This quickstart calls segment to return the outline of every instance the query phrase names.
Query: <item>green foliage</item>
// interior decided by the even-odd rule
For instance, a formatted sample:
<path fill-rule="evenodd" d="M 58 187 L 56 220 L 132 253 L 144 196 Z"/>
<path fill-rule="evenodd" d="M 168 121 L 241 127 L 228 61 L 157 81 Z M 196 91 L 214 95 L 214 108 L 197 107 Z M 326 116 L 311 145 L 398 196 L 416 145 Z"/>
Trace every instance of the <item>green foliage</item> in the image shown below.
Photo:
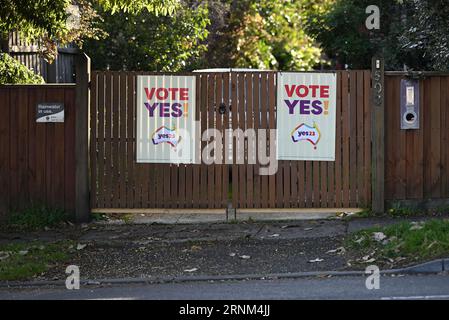
<path fill-rule="evenodd" d="M 307 29 L 321 45 L 327 56 L 342 65 L 346 64 L 352 69 L 361 69 L 370 68 L 371 58 L 374 54 L 380 53 L 384 55 L 387 69 L 394 70 L 403 70 L 404 66 L 410 69 L 421 70 L 437 70 L 442 71 L 449 70 L 449 8 L 446 0 L 338 0 L 328 12 L 312 15 L 307 24 Z M 380 30 L 368 31 L 364 25 L 368 15 L 364 12 L 368 5 L 377 5 L 380 9 Z"/>
<path fill-rule="evenodd" d="M 97 39 L 102 38 L 106 35 L 94 25 L 101 19 L 93 8 L 94 5 L 98 5 L 110 15 L 118 11 L 137 13 L 143 11 L 151 12 L 155 14 L 172 14 L 176 7 L 179 0 L 74 0 L 0 0 L 0 35 L 4 40 L 11 31 L 19 31 L 20 37 L 29 42 L 38 41 L 44 57 L 50 62 L 57 56 L 57 46 L 62 46 L 74 42 L 81 48 L 85 39 Z"/>
<path fill-rule="evenodd" d="M 352 69 L 361 69 L 370 67 L 372 56 L 379 52 L 383 52 L 385 56 L 387 68 L 400 67 L 401 54 L 398 45 L 397 38 L 403 27 L 400 22 L 401 12 L 401 8 L 395 1 L 387 0 L 339 0 L 333 5 L 329 11 L 311 15 L 307 24 L 307 29 L 316 39 L 320 43 L 326 54 L 329 58 L 335 60 L 342 65 L 346 64 Z M 368 16 L 365 12 L 367 5 L 377 5 L 380 9 L 381 30 L 370 31 L 366 29 L 365 22 Z"/>
<path fill-rule="evenodd" d="M 409 66 L 415 69 L 421 70 L 425 69 L 432 70 L 445 71 L 449 70 L 449 8 L 447 0 L 409 0 L 405 2 L 408 6 L 408 12 L 405 31 L 399 38 L 400 44 L 409 55 L 413 54 L 414 59 L 409 62 Z"/>
<path fill-rule="evenodd" d="M 24 280 L 43 273 L 48 270 L 50 266 L 59 263 L 66 261 L 70 255 L 74 252 L 72 241 L 63 241 L 54 243 L 46 244 L 38 242 L 28 243 L 4 244 L 0 246 L 0 281 Z"/>
<path fill-rule="evenodd" d="M 231 60 L 234 67 L 249 67 L 263 69 L 294 70 L 309 70 L 321 62 L 321 50 L 314 40 L 305 30 L 305 23 L 311 15 L 323 14 L 329 7 L 331 0 L 284 0 L 280 1 L 262 0 L 245 0 L 238 2 L 237 7 L 232 10 L 230 22 L 231 27 L 229 39 L 233 44 Z"/>
<path fill-rule="evenodd" d="M 44 80 L 41 76 L 37 75 L 31 70 L 17 60 L 13 58 L 9 55 L 4 53 L 0 53 L 0 84 L 39 84 L 44 83 Z"/>
<path fill-rule="evenodd" d="M 410 262 L 419 260 L 437 258 L 449 254 L 449 220 L 445 219 L 435 219 L 424 222 L 417 223 L 407 222 L 403 222 L 384 227 L 372 228 L 354 233 L 347 240 L 348 247 L 360 252 L 361 255 L 369 254 L 377 260 L 386 261 L 396 261 L 403 260 Z M 387 238 L 383 241 L 376 241 L 374 237 L 374 232 L 383 232 Z"/>
<path fill-rule="evenodd" d="M 178 8 L 174 17 L 158 16 L 152 13 L 146 12 L 135 14 L 120 12 L 111 16 L 103 12 L 104 21 L 98 26 L 109 34 L 106 39 L 99 41 L 87 41 L 84 48 L 87 54 L 91 57 L 94 69 L 131 70 L 181 71 L 186 69 L 207 49 L 202 42 L 208 35 L 207 27 L 209 23 L 207 6 L 199 6 L 194 10 L 185 5 Z"/>
<path fill-rule="evenodd" d="M 19 29 L 23 35 L 29 38 L 36 38 L 46 36 L 50 38 L 56 38 L 68 31 L 65 23 L 67 18 L 66 9 L 71 0 L 55 0 L 51 1 L 45 0 L 0 0 L 0 6 L 3 10 L 0 10 L 0 33 L 5 34 L 5 33 Z"/>
<path fill-rule="evenodd" d="M 91 217 L 93 221 L 105 221 L 109 218 L 105 215 L 100 213 L 91 213 Z"/>
<path fill-rule="evenodd" d="M 54 208 L 50 208 L 43 206 L 32 206 L 17 212 L 13 212 L 8 218 L 6 229 L 11 230 L 19 230 L 28 231 L 44 229 L 46 227 L 54 227 L 59 225 L 64 222 L 68 221 L 69 217 L 67 213 L 63 210 Z"/>
<path fill-rule="evenodd" d="M 388 215 L 394 217 L 405 217 L 418 215 L 424 213 L 424 211 L 417 208 L 412 207 L 402 206 L 398 203 L 396 203 L 389 209 L 388 210 Z"/>
<path fill-rule="evenodd" d="M 152 13 L 156 15 L 162 14 L 163 15 L 169 15 L 173 14 L 176 8 L 179 3 L 179 0 L 119 0 L 98 0 L 98 2 L 103 9 L 115 13 L 119 11 L 131 13 L 139 13 L 145 10 Z"/>

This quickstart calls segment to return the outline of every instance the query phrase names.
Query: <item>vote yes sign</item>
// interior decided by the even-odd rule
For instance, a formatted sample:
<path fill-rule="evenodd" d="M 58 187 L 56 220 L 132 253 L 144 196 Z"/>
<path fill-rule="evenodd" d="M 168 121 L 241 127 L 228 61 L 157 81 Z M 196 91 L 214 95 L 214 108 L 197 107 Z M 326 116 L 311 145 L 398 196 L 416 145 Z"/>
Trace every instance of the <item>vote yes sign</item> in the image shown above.
<path fill-rule="evenodd" d="M 195 156 L 195 76 L 187 76 L 161 75 L 155 76 L 137 76 L 137 163 L 194 163 Z"/>
<path fill-rule="evenodd" d="M 336 117 L 336 73 L 278 73 L 277 128 L 277 160 L 298 160 L 335 161 L 335 139 Z"/>

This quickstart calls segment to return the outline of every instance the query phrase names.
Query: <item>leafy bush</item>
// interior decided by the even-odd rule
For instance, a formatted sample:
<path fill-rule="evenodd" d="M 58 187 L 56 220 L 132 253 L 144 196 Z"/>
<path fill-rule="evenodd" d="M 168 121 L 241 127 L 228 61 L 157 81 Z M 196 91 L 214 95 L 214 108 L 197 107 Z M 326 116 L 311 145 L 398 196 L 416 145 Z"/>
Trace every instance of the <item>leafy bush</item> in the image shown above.
<path fill-rule="evenodd" d="M 40 84 L 44 83 L 44 79 L 39 75 L 35 74 L 32 70 L 29 69 L 24 65 L 9 55 L 5 53 L 0 53 L 0 84 Z"/>
<path fill-rule="evenodd" d="M 60 225 L 61 223 L 66 222 L 69 218 L 68 214 L 63 210 L 54 208 L 50 208 L 43 206 L 32 206 L 17 212 L 13 212 L 8 218 L 7 225 L 8 229 L 21 230 L 37 230 L 42 229 L 46 227 L 52 227 Z"/>

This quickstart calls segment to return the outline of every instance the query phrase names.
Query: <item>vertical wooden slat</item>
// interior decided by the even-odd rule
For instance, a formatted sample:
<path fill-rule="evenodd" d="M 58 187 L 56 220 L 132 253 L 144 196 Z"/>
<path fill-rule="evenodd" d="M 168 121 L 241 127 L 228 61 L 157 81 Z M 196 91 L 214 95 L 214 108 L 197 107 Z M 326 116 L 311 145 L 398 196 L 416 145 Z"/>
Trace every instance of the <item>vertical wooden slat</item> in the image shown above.
<path fill-rule="evenodd" d="M 206 105 L 208 124 L 208 128 L 212 129 L 215 128 L 215 109 L 215 82 L 216 74 L 210 74 L 208 78 L 207 87 L 207 96 Z M 210 208 L 214 208 L 215 204 L 214 200 L 215 196 L 214 183 L 215 185 L 215 170 L 214 165 L 207 165 L 207 174 L 208 178 L 207 183 L 208 184 L 207 191 L 207 200 L 208 198 L 207 207 Z"/>
<path fill-rule="evenodd" d="M 312 168 L 313 176 L 312 174 L 313 184 L 313 198 L 312 207 L 317 208 L 321 207 L 320 206 L 320 162 L 318 161 L 312 161 Z"/>
<path fill-rule="evenodd" d="M 357 71 L 356 99 L 357 101 L 356 108 L 357 138 L 356 142 L 357 164 L 357 191 L 356 206 L 359 207 L 363 205 L 366 201 L 365 199 L 364 186 L 364 153 L 363 143 L 364 131 L 363 124 L 364 126 L 364 82 L 363 71 Z"/>
<path fill-rule="evenodd" d="M 64 157 L 65 144 L 64 141 L 65 140 L 64 127 L 65 123 L 55 123 L 55 127 L 54 148 L 54 163 L 52 164 L 54 177 L 55 206 L 59 208 L 64 208 L 64 192 L 65 178 Z M 51 90 L 52 94 L 52 99 L 47 100 L 59 103 L 64 103 L 64 89 L 54 89 L 56 90 Z"/>
<path fill-rule="evenodd" d="M 260 89 L 261 121 L 261 127 L 266 133 L 265 150 L 261 151 L 266 154 L 267 154 L 268 147 L 269 131 L 268 116 L 269 112 L 268 103 L 268 82 L 267 84 L 268 74 L 266 73 L 261 73 Z M 265 176 L 261 176 L 261 206 L 264 208 L 271 208 L 275 207 L 275 185 L 272 180 L 272 176 L 263 175 Z"/>
<path fill-rule="evenodd" d="M 312 167 L 312 162 L 310 161 L 305 161 L 305 197 L 306 207 L 310 209 L 313 205 L 313 188 Z"/>
<path fill-rule="evenodd" d="M 216 74 L 215 99 L 214 109 L 215 117 L 215 122 L 216 130 L 221 133 L 222 136 L 220 140 L 218 136 L 217 139 L 216 143 L 220 143 L 224 147 L 223 120 L 223 116 L 218 109 L 220 105 L 223 101 L 223 74 L 221 73 Z M 217 147 L 214 152 L 215 156 L 215 162 L 214 166 L 215 172 L 215 208 L 222 208 L 223 206 L 222 200 L 223 192 L 223 174 L 222 161 L 219 159 L 224 159 L 223 154 L 223 150 L 217 150 Z"/>
<path fill-rule="evenodd" d="M 112 156 L 112 167 L 110 173 L 112 177 L 112 186 L 113 208 L 120 208 L 120 180 L 121 164 L 119 160 L 120 149 L 119 147 L 120 139 L 119 135 L 120 107 L 120 72 L 114 72 L 113 75 L 112 112 L 112 144 L 111 148 Z"/>
<path fill-rule="evenodd" d="M 349 172 L 350 176 L 350 207 L 356 207 L 357 185 L 357 175 L 358 171 L 357 166 L 357 118 L 356 114 L 357 108 L 357 71 L 350 71 L 350 94 L 349 117 L 349 121 L 350 125 L 349 132 L 349 143 L 350 145 L 349 150 L 350 168 Z"/>
<path fill-rule="evenodd" d="M 113 78 L 112 73 L 107 73 L 105 81 L 105 142 L 105 163 L 104 167 L 105 171 L 104 183 L 105 187 L 104 189 L 105 195 L 105 207 L 113 207 L 112 198 L 113 191 L 112 184 L 113 169 L 112 164 L 112 150 L 111 145 L 112 137 L 112 107 L 113 103 L 112 96 Z"/>
<path fill-rule="evenodd" d="M 268 114 L 269 122 L 269 129 L 271 130 L 267 133 L 267 137 L 270 143 L 275 143 L 270 138 L 270 131 L 272 130 L 276 129 L 275 109 L 276 103 L 276 86 L 275 88 L 276 73 L 272 72 L 268 72 L 268 103 L 269 103 L 268 107 L 269 116 Z M 275 185 L 276 181 L 275 179 L 275 175 L 270 175 L 269 178 L 269 195 L 271 207 L 275 207 Z M 274 155 L 270 155 L 271 158 Z"/>
<path fill-rule="evenodd" d="M 441 129 L 442 137 L 441 146 L 442 156 L 442 165 L 444 169 L 442 173 L 442 197 L 447 198 L 449 197 L 449 148 L 446 147 L 449 141 L 449 77 L 445 75 L 445 86 L 442 85 L 441 91 L 444 92 L 444 100 L 442 99 L 442 125 Z M 422 114 L 422 111 L 419 112 Z"/>
<path fill-rule="evenodd" d="M 225 143 L 227 140 L 227 134 L 226 130 L 229 129 L 229 120 L 230 122 L 229 113 L 230 101 L 229 84 L 230 78 L 229 73 L 224 73 L 223 78 L 223 101 L 227 108 L 227 110 L 224 115 L 223 120 L 223 159 L 222 174 L 223 178 L 222 203 L 222 208 L 227 208 L 228 202 L 228 193 L 230 188 L 229 181 L 229 170 L 231 166 L 227 165 L 227 161 L 226 156 L 227 152 L 226 151 L 230 147 Z"/>
<path fill-rule="evenodd" d="M 400 199 L 406 199 L 406 130 L 401 130 L 400 125 L 400 82 L 398 78 L 394 83 L 393 92 L 394 90 L 394 99 L 397 103 L 393 105 L 396 106 L 391 109 L 395 114 L 395 122 L 393 125 L 393 129 L 397 135 L 396 146 L 397 150 L 396 167 L 396 177 L 397 181 L 396 186 L 396 196 Z"/>
<path fill-rule="evenodd" d="M 24 205 L 29 202 L 28 177 L 28 172 L 27 168 L 28 158 L 28 117 L 28 93 L 30 89 L 22 88 L 19 91 L 19 95 L 17 99 L 17 104 L 13 107 L 18 109 L 18 119 L 17 128 L 18 132 L 17 143 L 17 161 L 18 159 L 17 168 L 18 173 L 17 190 L 18 194 L 17 195 L 20 205 Z M 54 178 L 55 184 L 57 183 L 60 188 L 60 181 L 55 172 L 59 172 L 59 168 L 55 169 L 57 171 L 52 173 Z M 54 185 L 52 189 L 54 195 L 59 192 Z M 51 147 L 56 150 L 57 146 L 56 144 Z"/>
<path fill-rule="evenodd" d="M 390 107 L 398 104 L 396 103 L 400 103 L 394 99 L 394 77 L 385 77 L 385 95 L 386 99 L 385 118 L 385 173 L 385 193 L 386 199 L 394 199 L 396 190 L 395 187 L 396 183 L 397 183 L 395 179 L 396 175 L 396 154 L 397 152 L 395 142 L 396 133 L 394 131 L 395 126 L 394 115 L 394 107 Z"/>
<path fill-rule="evenodd" d="M 364 71 L 364 162 L 365 160 L 364 169 L 364 175 L 365 197 L 365 207 L 369 207 L 371 203 L 371 97 L 371 75 L 369 71 Z"/>
<path fill-rule="evenodd" d="M 320 162 L 320 200 L 319 207 L 325 208 L 328 207 L 328 198 L 327 200 L 328 192 L 328 181 L 329 177 L 328 172 L 328 163 L 324 161 Z"/>
<path fill-rule="evenodd" d="M 70 213 L 75 213 L 75 203 L 76 199 L 75 196 L 76 176 L 75 149 L 69 146 L 74 146 L 76 137 L 75 133 L 76 121 L 76 103 L 75 105 L 76 98 L 75 93 L 76 95 L 75 89 L 71 88 L 69 89 L 65 89 L 64 100 L 65 108 L 64 112 L 65 122 L 64 126 L 65 134 L 65 149 L 64 153 L 65 165 L 65 209 Z M 97 182 L 95 178 L 93 182 Z"/>
<path fill-rule="evenodd" d="M 207 116 L 208 116 L 207 109 L 207 97 L 208 93 L 207 89 L 208 79 L 208 74 L 202 74 L 201 77 L 200 103 L 201 117 L 201 133 L 208 129 Z M 208 181 L 208 166 L 202 163 L 201 168 L 201 183 L 200 196 L 201 202 L 200 204 L 201 208 L 207 208 L 208 204 L 208 187 L 207 189 Z M 202 142 L 201 150 L 205 150 L 204 149 L 206 145 L 206 142 Z"/>
<path fill-rule="evenodd" d="M 350 176 L 350 155 L 349 136 L 350 122 L 349 111 L 348 88 L 349 85 L 348 80 L 349 72 L 345 71 L 342 74 L 342 113 L 341 115 L 342 121 L 342 182 L 343 180 L 342 205 L 345 207 L 349 207 L 350 203 L 349 200 L 350 194 L 349 196 L 350 182 L 349 180 Z"/>
<path fill-rule="evenodd" d="M 343 126 L 342 117 L 342 82 L 344 77 L 343 72 L 337 72 L 337 89 L 336 122 L 336 143 L 335 158 L 336 156 L 335 165 L 335 207 L 340 208 L 342 205 L 342 164 L 342 124 Z"/>
<path fill-rule="evenodd" d="M 20 105 L 18 103 L 18 97 L 19 93 L 18 90 L 11 90 L 10 95 L 10 110 L 9 114 L 10 134 L 10 148 L 9 153 L 10 157 L 9 161 L 10 163 L 9 184 L 10 188 L 9 190 L 11 207 L 10 205 L 10 210 L 15 210 L 18 202 L 18 194 L 19 190 L 18 185 L 18 158 L 17 154 L 18 142 L 18 130 L 14 130 L 13 128 L 18 128 L 18 108 L 14 106 Z M 44 187 L 46 188 L 46 194 L 49 193 L 50 185 L 48 182 Z M 47 176 L 49 174 L 46 169 Z M 48 157 L 50 155 L 47 153 Z"/>
<path fill-rule="evenodd" d="M 425 78 L 424 81 L 423 96 L 424 94 L 424 106 L 427 106 L 428 112 L 423 112 L 422 116 L 424 124 L 423 126 L 424 136 L 424 146 L 423 150 L 424 156 L 424 191 L 424 198 L 431 198 L 431 186 L 432 182 L 431 177 L 431 159 L 432 161 L 431 152 L 431 143 L 432 138 L 431 134 L 432 122 L 432 116 L 430 115 L 431 105 L 431 78 Z"/>
<path fill-rule="evenodd" d="M 0 220 L 4 219 L 10 208 L 10 173 L 10 145 L 11 137 L 10 124 L 11 126 L 10 117 L 10 112 L 11 106 L 10 95 L 11 89 L 7 88 L 0 88 L 0 101 L 3 101 L 0 105 L 0 111 L 2 115 L 0 118 Z"/>
<path fill-rule="evenodd" d="M 441 77 L 435 76 L 431 78 L 431 93 L 430 91 L 431 99 L 430 107 L 431 127 L 430 131 L 431 133 L 431 138 L 429 142 L 431 146 L 430 155 L 431 178 L 430 179 L 430 194 L 432 198 L 441 198 L 441 140 L 440 142 L 441 133 Z"/>
<path fill-rule="evenodd" d="M 256 164 L 252 167 L 253 177 L 253 201 L 252 206 L 255 208 L 261 208 L 261 185 L 260 187 L 261 178 L 259 174 L 259 170 L 260 168 L 257 153 L 258 155 L 259 149 L 257 143 L 259 140 L 259 129 L 261 128 L 260 119 L 261 112 L 260 97 L 260 73 L 253 73 L 252 85 L 253 113 L 253 126 L 255 131 L 256 137 L 255 145 L 254 146 L 256 154 Z"/>
<path fill-rule="evenodd" d="M 233 148 L 232 176 L 232 204 L 233 208 L 238 208 L 239 204 L 239 165 L 236 164 L 237 155 L 236 151 L 237 149 L 236 142 L 234 138 L 232 144 Z M 231 73 L 231 95 L 232 103 L 231 101 L 232 129 L 234 132 L 238 127 L 238 98 L 237 93 L 238 79 L 236 73 Z"/>
<path fill-rule="evenodd" d="M 424 190 L 423 186 L 424 180 L 424 131 L 423 129 L 424 125 L 423 121 L 424 103 L 424 96 L 423 89 L 424 91 L 423 81 L 419 81 L 420 95 L 420 101 L 419 99 L 420 107 L 420 129 L 415 132 L 414 143 L 414 161 L 416 165 L 413 182 L 414 188 L 414 193 L 417 198 L 422 199 L 424 194 Z"/>
<path fill-rule="evenodd" d="M 135 151 L 135 139 L 134 135 L 135 115 L 134 103 L 135 95 L 135 77 L 133 73 L 128 72 L 126 75 L 127 92 L 126 93 L 126 138 L 127 160 L 126 170 L 127 174 L 126 178 L 127 192 L 127 202 L 126 207 L 130 208 L 134 207 L 135 187 L 136 189 L 134 174 L 134 164 L 136 160 Z M 151 180 L 150 183 L 154 183 Z M 150 193 L 154 195 L 154 192 Z"/>
<path fill-rule="evenodd" d="M 239 73 L 238 76 L 238 128 L 243 131 L 245 131 L 246 105 L 246 100 L 245 79 L 246 75 L 243 73 Z M 246 164 L 239 164 L 239 194 L 238 192 L 239 197 L 238 208 L 245 208 L 246 186 Z M 243 161 L 245 158 L 245 147 L 243 137 L 237 146 L 238 153 L 243 156 Z"/>
<path fill-rule="evenodd" d="M 98 87 L 97 91 L 98 101 L 98 139 L 97 143 L 98 155 L 97 159 L 98 171 L 97 177 L 98 181 L 98 194 L 97 205 L 100 209 L 105 207 L 105 168 L 104 164 L 105 152 L 105 72 L 98 73 Z"/>
<path fill-rule="evenodd" d="M 126 135 L 127 117 L 128 112 L 127 105 L 127 78 L 125 72 L 120 72 L 120 91 L 119 118 L 119 129 L 118 127 L 119 135 L 119 167 L 120 165 L 119 179 L 120 187 L 119 185 L 120 195 L 120 208 L 127 208 L 127 187 L 126 174 L 127 170 L 126 166 L 127 162 L 127 139 Z"/>
<path fill-rule="evenodd" d="M 90 203 L 91 207 L 94 208 L 98 207 L 98 196 L 97 183 L 98 179 L 97 162 L 97 124 L 98 106 L 97 95 L 98 91 L 97 84 L 97 74 L 93 73 L 91 77 L 91 94 L 90 117 Z"/>
<path fill-rule="evenodd" d="M 41 146 L 36 144 L 36 127 L 37 125 L 35 120 L 36 106 L 39 100 L 41 100 L 42 94 L 42 90 L 38 90 L 38 88 L 30 88 L 28 91 L 28 102 L 26 106 L 20 106 L 25 108 L 29 116 L 28 123 L 28 139 L 27 137 L 28 145 L 27 144 L 28 152 L 28 161 L 27 166 L 29 175 L 28 176 L 28 185 L 30 196 L 30 201 L 35 203 L 38 201 L 42 203 L 43 199 L 39 197 L 39 190 L 42 189 L 42 186 L 37 184 L 36 178 L 38 174 L 37 161 L 36 161 L 38 149 L 36 148 L 41 148 Z M 39 92 L 41 95 L 39 98 Z"/>
<path fill-rule="evenodd" d="M 246 151 L 248 159 L 248 163 L 246 167 L 247 180 L 246 199 L 245 208 L 254 208 L 254 185 L 253 187 L 254 178 L 254 159 L 257 159 L 257 155 L 255 153 L 255 146 L 251 134 L 249 139 L 247 143 L 247 149 Z M 253 93 L 253 73 L 248 73 L 246 77 L 246 114 L 246 121 L 245 130 L 254 130 L 254 111 L 253 100 L 254 102 Z"/>
<path fill-rule="evenodd" d="M 198 207 L 200 204 L 200 187 L 201 161 L 201 148 L 202 146 L 201 139 L 197 140 L 197 162 L 193 166 L 193 179 L 192 177 L 193 185 L 193 196 L 192 207 Z M 200 128 L 197 128 L 198 132 L 202 132 L 202 124 L 200 121 L 201 110 L 200 109 L 201 81 L 200 75 L 196 75 L 196 94 L 195 103 L 196 107 L 195 120 L 198 126 L 199 123 Z"/>

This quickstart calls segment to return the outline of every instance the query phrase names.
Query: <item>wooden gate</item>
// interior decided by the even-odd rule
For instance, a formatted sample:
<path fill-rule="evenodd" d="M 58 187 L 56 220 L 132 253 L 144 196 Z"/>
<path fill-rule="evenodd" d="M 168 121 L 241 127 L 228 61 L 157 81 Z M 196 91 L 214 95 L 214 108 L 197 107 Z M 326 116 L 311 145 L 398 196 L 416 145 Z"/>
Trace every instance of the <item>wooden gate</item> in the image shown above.
<path fill-rule="evenodd" d="M 371 195 L 371 111 L 370 100 L 371 80 L 370 71 L 337 71 L 337 95 L 336 162 L 279 161 L 277 174 L 263 177 L 258 174 L 259 164 L 248 163 L 248 141 L 244 142 L 245 164 L 194 164 L 184 165 L 162 164 L 137 164 L 135 160 L 136 122 L 136 76 L 153 73 L 119 72 L 92 72 L 91 89 L 90 142 L 91 188 L 91 205 L 93 209 L 106 208 L 202 208 L 253 208 L 364 207 L 370 205 Z M 196 73 L 196 116 L 201 125 L 201 132 L 208 128 L 214 128 L 221 132 L 224 144 L 226 135 L 225 129 L 276 129 L 276 72 L 232 72 L 228 73 Z M 218 111 L 221 103 L 227 107 L 223 115 Z M 203 150 L 207 142 L 202 142 L 198 147 L 198 154 Z M 233 143 L 232 150 L 235 159 L 236 143 Z"/>

